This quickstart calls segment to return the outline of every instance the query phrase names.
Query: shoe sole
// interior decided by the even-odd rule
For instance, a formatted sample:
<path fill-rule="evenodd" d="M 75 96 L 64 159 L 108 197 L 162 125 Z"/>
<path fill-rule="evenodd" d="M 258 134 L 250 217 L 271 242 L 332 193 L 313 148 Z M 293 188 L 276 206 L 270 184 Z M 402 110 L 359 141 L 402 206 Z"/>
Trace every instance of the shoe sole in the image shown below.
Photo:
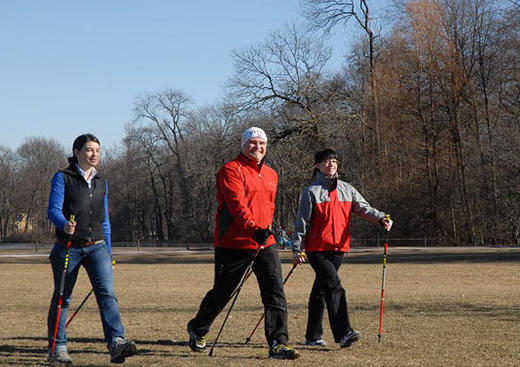
<path fill-rule="evenodd" d="M 73 365 L 73 362 L 71 361 L 66 362 L 62 361 L 60 361 L 52 359 L 47 361 L 50 365 L 62 365 L 69 366 Z"/>
<path fill-rule="evenodd" d="M 297 352 L 296 352 L 290 356 L 285 355 L 269 355 L 270 360 L 271 359 L 286 360 L 294 360 L 298 358 L 299 358 L 300 354 Z"/>
<path fill-rule="evenodd" d="M 268 357 L 271 359 L 282 360 L 294 360 L 298 358 L 301 355 L 297 354 L 296 355 L 288 357 L 278 356 L 272 356 Z"/>
<path fill-rule="evenodd" d="M 310 347 L 319 346 L 327 346 L 327 343 L 319 343 L 321 344 L 313 343 L 306 343 L 303 345 L 308 346 L 312 346 Z"/>
<path fill-rule="evenodd" d="M 192 346 L 190 343 L 190 349 L 195 352 L 201 353 L 205 351 L 206 351 L 207 347 L 208 346 L 205 346 L 201 348 L 202 347 Z"/>
<path fill-rule="evenodd" d="M 135 344 L 131 343 L 132 344 L 127 344 L 120 354 L 117 358 L 111 359 L 111 363 L 122 363 L 126 360 L 125 359 L 134 355 L 137 353 L 137 349 Z"/>

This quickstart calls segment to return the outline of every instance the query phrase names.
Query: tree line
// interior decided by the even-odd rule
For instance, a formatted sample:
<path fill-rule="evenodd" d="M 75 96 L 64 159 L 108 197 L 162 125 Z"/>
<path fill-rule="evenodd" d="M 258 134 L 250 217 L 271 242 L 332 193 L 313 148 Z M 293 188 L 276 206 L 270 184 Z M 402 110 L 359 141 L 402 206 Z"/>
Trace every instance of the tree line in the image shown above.
<path fill-rule="evenodd" d="M 341 178 L 353 184 L 374 207 L 390 213 L 395 221 L 393 237 L 433 237 L 442 245 L 520 245 L 520 109 L 520 6 L 515 2 L 487 0 L 427 0 L 398 2 L 388 32 L 381 34 L 381 24 L 371 17 L 370 1 L 304 0 L 300 9 L 309 21 L 310 29 L 291 25 L 246 48 L 232 51 L 234 71 L 226 86 L 225 97 L 211 105 L 195 108 L 189 96 L 176 87 L 136 97 L 131 121 L 119 146 L 103 150 L 101 173 L 108 178 L 113 241 L 158 240 L 212 241 L 215 211 L 215 175 L 219 168 L 238 153 L 241 132 L 250 125 L 264 128 L 269 138 L 267 161 L 279 174 L 275 224 L 291 231 L 302 189 L 311 182 L 314 152 L 329 146 L 339 153 Z M 51 238 L 53 229 L 45 215 L 51 175 L 65 164 L 66 150 L 52 138 L 29 138 L 15 151 L 0 146 L 0 232 L 2 239 L 30 238 L 37 239 Z M 328 70 L 331 51 L 321 36 L 348 22 L 354 22 L 360 31 L 359 39 L 350 47 L 342 70 Z M 355 237 L 373 237 L 378 234 L 373 226 L 357 220 L 352 229 Z"/>

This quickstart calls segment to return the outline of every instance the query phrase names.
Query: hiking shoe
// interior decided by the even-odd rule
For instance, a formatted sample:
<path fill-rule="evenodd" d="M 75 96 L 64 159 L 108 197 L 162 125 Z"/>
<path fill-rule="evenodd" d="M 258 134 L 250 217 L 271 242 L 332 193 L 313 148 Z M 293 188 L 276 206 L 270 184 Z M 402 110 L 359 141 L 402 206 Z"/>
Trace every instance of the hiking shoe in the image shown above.
<path fill-rule="evenodd" d="M 355 342 L 359 340 L 361 336 L 359 331 L 355 330 L 351 330 L 341 338 L 340 343 L 339 343 L 341 348 L 344 348 L 349 347 Z"/>
<path fill-rule="evenodd" d="M 137 349 L 136 344 L 132 341 L 127 339 L 121 338 L 114 338 L 109 348 L 111 357 L 111 363 L 123 363 L 125 360 L 125 358 L 135 355 L 137 353 Z"/>
<path fill-rule="evenodd" d="M 305 339 L 305 345 L 308 346 L 326 346 L 327 344 L 327 343 L 324 339 L 320 338 L 319 339 L 313 340 L 311 340 Z"/>
<path fill-rule="evenodd" d="M 187 328 L 189 335 L 189 345 L 192 351 L 198 352 L 202 352 L 206 350 L 206 343 L 205 336 L 198 336 L 193 328 L 188 324 Z"/>
<path fill-rule="evenodd" d="M 72 360 L 70 356 L 66 350 L 62 350 L 64 351 L 57 351 L 54 353 L 49 353 L 47 359 L 47 361 L 51 363 L 52 364 L 56 364 L 73 365 Z"/>
<path fill-rule="evenodd" d="M 300 356 L 299 352 L 295 350 L 295 349 L 284 344 L 280 343 L 281 344 L 276 344 L 269 349 L 269 358 L 276 359 L 283 359 L 292 360 L 296 359 Z"/>

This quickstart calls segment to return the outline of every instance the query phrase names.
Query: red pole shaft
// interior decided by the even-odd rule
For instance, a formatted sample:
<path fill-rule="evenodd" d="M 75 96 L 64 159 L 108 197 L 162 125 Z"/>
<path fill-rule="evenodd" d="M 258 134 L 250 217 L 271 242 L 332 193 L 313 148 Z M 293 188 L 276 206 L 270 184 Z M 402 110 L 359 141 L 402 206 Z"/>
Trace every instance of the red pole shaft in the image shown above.
<path fill-rule="evenodd" d="M 57 308 L 57 314 L 52 344 L 51 349 L 51 354 L 54 354 L 55 350 L 55 346 L 57 334 L 58 329 L 63 297 L 65 281 L 66 274 L 68 266 L 69 256 L 69 251 L 71 244 L 72 238 L 72 234 L 70 234 L 69 239 L 66 246 L 66 252 L 64 266 L 60 282 L 59 296 L 59 300 Z M 75 218 L 74 213 L 70 217 L 70 222 L 74 222 Z"/>
<path fill-rule="evenodd" d="M 68 240 L 66 247 L 66 253 L 64 267 L 60 281 L 59 300 L 57 308 L 57 314 L 54 332 L 52 345 L 51 350 L 51 354 L 54 354 L 57 334 L 58 329 L 61 310 L 64 290 L 64 286 L 66 273 L 68 265 L 69 255 L 69 251 L 71 244 L 71 239 Z"/>
<path fill-rule="evenodd" d="M 263 313 L 261 317 L 258 321 L 256 325 L 253 330 L 249 336 L 246 340 L 246 344 L 249 343 L 249 342 L 251 338 L 254 334 L 262 321 L 264 319 L 265 315 L 265 313 Z"/>

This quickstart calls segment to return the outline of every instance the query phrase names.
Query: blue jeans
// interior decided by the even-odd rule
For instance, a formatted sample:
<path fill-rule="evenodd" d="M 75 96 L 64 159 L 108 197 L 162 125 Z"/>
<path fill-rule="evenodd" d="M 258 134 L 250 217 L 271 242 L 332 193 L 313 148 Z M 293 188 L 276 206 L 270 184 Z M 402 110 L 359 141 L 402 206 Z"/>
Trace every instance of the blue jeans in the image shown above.
<path fill-rule="evenodd" d="M 116 337 L 124 338 L 124 328 L 122 324 L 118 303 L 115 294 L 111 257 L 106 244 L 102 243 L 82 248 L 69 248 L 69 258 L 66 275 L 58 330 L 56 340 L 56 351 L 66 349 L 66 327 L 67 313 L 79 270 L 81 264 L 85 268 L 94 290 L 101 317 L 105 340 L 108 344 Z M 54 280 L 54 290 L 48 314 L 48 339 L 50 351 L 54 334 L 59 298 L 60 285 L 66 253 L 66 246 L 59 244 L 55 244 L 49 256 L 52 268 Z"/>

